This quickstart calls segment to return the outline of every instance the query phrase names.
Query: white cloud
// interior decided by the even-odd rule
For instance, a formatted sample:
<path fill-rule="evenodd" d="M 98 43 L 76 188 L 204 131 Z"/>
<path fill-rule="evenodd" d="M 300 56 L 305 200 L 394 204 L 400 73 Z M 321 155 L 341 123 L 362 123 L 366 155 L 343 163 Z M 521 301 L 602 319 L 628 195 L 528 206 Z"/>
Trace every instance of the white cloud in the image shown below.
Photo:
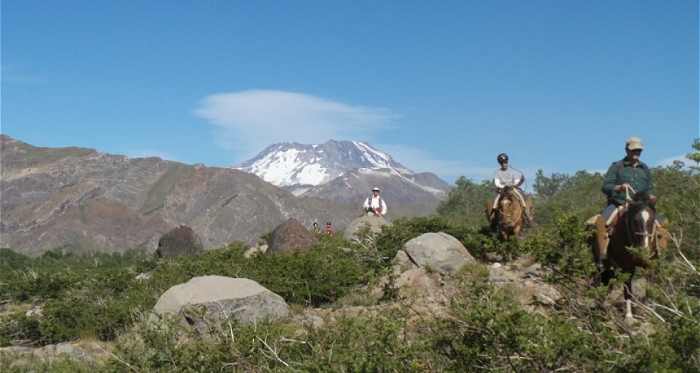
<path fill-rule="evenodd" d="M 673 165 L 674 160 L 675 161 L 680 161 L 684 163 L 686 167 L 690 165 L 695 165 L 695 162 L 692 161 L 687 158 L 685 154 L 683 154 L 662 159 L 654 163 L 655 164 L 651 167 L 664 167 Z"/>
<path fill-rule="evenodd" d="M 217 129 L 216 145 L 226 150 L 243 154 L 247 157 L 253 156 L 271 144 L 281 142 L 297 142 L 307 144 L 322 143 L 330 139 L 344 140 L 349 139 L 371 140 L 373 134 L 390 128 L 391 121 L 397 118 L 396 114 L 387 109 L 353 106 L 306 94 L 273 90 L 250 90 L 232 93 L 221 93 L 208 96 L 202 100 L 199 107 L 194 110 L 195 114 L 210 121 Z"/>

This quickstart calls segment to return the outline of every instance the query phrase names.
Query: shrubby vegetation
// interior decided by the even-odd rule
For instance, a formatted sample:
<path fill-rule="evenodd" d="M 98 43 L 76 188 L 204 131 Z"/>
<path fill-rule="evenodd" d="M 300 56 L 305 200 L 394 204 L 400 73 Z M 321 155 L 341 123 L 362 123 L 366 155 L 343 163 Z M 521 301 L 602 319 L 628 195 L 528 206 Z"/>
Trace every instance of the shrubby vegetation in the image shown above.
<path fill-rule="evenodd" d="M 377 236 L 363 230 L 352 243 L 336 235 L 318 234 L 319 244 L 307 252 L 246 257 L 247 245 L 236 243 L 189 258 L 162 260 L 136 253 L 76 255 L 57 249 L 35 259 L 0 248 L 0 346 L 41 346 L 67 341 L 98 341 L 108 349 L 111 358 L 96 361 L 38 360 L 16 366 L 13 354 L 0 354 L 0 371 L 71 372 L 177 371 L 326 372 L 344 371 L 401 372 L 529 372 L 533 371 L 700 372 L 700 174 L 695 164 L 689 169 L 678 163 L 653 170 L 658 194 L 662 197 L 657 210 L 668 218 L 673 240 L 659 261 L 660 274 L 648 286 L 646 300 L 635 305 L 642 324 L 630 326 L 622 322 L 621 311 L 609 302 L 607 288 L 592 286 L 594 269 L 586 240 L 585 220 L 598 212 L 605 202 L 600 190 L 601 174 L 545 175 L 539 171 L 534 182 L 536 224 L 519 239 L 500 244 L 485 228 L 484 202 L 493 198 L 494 186 L 488 181 L 477 184 L 463 178 L 438 209 L 438 216 L 395 220 Z M 452 297 L 448 315 L 415 318 L 411 299 L 400 297 L 385 284 L 385 297 L 374 297 L 369 289 L 379 286 L 382 276 L 391 277 L 392 258 L 408 240 L 427 232 L 445 232 L 459 239 L 482 264 L 493 252 L 511 260 L 526 255 L 549 270 L 546 280 L 560 291 L 563 297 L 553 305 L 538 304 L 539 313 L 526 312 L 515 300 L 510 288 L 491 286 L 485 264 L 470 265 L 449 280 L 458 284 L 459 293 Z M 365 310 L 352 317 L 341 317 L 320 327 L 276 322 L 247 326 L 233 324 L 212 341 L 204 341 L 171 319 L 168 328 L 156 328 L 147 319 L 159 296 L 170 287 L 204 274 L 251 278 L 284 298 L 296 313 L 310 308 L 332 310 L 350 306 L 363 306 Z M 700 161 L 700 142 L 694 142 L 690 161 Z M 139 274 L 149 274 L 147 280 L 138 280 Z"/>

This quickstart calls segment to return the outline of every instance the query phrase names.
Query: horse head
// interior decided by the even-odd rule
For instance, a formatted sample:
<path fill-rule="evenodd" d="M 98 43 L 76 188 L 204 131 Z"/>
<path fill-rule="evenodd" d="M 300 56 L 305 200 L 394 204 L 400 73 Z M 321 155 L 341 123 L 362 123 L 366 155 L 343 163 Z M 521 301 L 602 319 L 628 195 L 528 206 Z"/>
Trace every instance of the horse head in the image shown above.
<path fill-rule="evenodd" d="M 501 194 L 497 208 L 497 214 L 499 233 L 501 239 L 506 240 L 511 235 L 519 235 L 521 226 L 522 209 L 512 186 L 505 186 L 498 192 Z"/>
<path fill-rule="evenodd" d="M 628 200 L 628 207 L 625 213 L 625 219 L 626 229 L 628 233 L 629 246 L 640 248 L 647 248 L 647 258 L 654 258 L 658 256 L 656 244 L 657 238 L 656 226 L 655 222 L 656 218 L 656 212 L 655 205 L 647 192 L 638 192 Z"/>

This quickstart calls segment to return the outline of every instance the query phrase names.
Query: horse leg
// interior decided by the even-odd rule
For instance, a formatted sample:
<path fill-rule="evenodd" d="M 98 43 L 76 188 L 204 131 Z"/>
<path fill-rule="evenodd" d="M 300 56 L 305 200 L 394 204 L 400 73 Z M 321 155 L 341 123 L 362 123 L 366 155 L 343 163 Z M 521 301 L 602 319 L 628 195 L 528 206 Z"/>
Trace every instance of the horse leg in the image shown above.
<path fill-rule="evenodd" d="M 644 270 L 644 274 L 646 281 L 647 279 L 647 284 L 648 284 L 654 281 L 654 279 L 658 273 L 658 269 L 656 267 L 649 265 Z"/>
<path fill-rule="evenodd" d="M 608 286 L 611 279 L 615 277 L 615 271 L 608 265 L 604 265 L 604 267 L 600 269 L 599 273 L 600 275 L 601 281 L 603 285 Z"/>
<path fill-rule="evenodd" d="M 509 236 L 508 231 L 502 227 L 498 227 L 498 236 L 500 240 L 500 241 L 504 242 L 508 240 Z"/>
<path fill-rule="evenodd" d="M 621 269 L 621 273 L 626 276 L 627 276 L 623 284 L 624 288 L 625 310 L 625 320 L 628 324 L 634 321 L 634 316 L 632 310 L 632 306 L 633 288 L 632 286 L 636 268 L 633 264 L 629 269 Z"/>
<path fill-rule="evenodd" d="M 631 301 L 632 295 L 632 278 L 633 274 L 630 275 L 629 279 L 625 281 L 624 286 L 625 309 L 625 320 L 630 321 L 634 319 L 632 311 Z"/>

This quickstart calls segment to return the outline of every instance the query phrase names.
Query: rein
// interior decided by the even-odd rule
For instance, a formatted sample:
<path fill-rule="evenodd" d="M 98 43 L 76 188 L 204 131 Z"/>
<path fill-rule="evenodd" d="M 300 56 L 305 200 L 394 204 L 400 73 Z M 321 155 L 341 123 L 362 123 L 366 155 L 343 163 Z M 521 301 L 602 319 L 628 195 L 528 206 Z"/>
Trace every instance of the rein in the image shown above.
<path fill-rule="evenodd" d="M 511 213 L 507 214 L 503 212 L 503 209 L 499 207 L 497 211 L 502 216 L 499 220 L 499 226 L 507 228 L 510 227 L 514 227 L 522 218 L 522 210 L 517 219 L 513 219 L 514 211 L 511 207 Z M 511 195 L 509 193 L 508 197 L 502 194 L 501 198 L 506 198 L 510 201 L 511 205 L 518 203 L 519 205 L 519 201 L 514 201 Z M 510 224 L 506 223 L 503 218 L 508 218 Z"/>
<path fill-rule="evenodd" d="M 636 236 L 646 237 L 650 239 L 650 241 L 654 239 L 658 233 L 657 230 L 656 223 L 652 221 L 652 229 L 651 233 L 641 232 L 634 231 L 630 227 L 630 219 L 629 208 L 630 194 L 634 195 L 636 192 L 630 185 L 626 189 L 625 210 L 626 208 L 625 217 L 625 221 L 627 233 L 627 237 L 630 242 L 634 243 L 633 237 Z M 633 231 L 631 234 L 630 231 Z"/>
<path fill-rule="evenodd" d="M 655 237 L 657 232 L 656 224 L 653 224 L 652 232 L 650 233 L 648 233 L 634 232 L 634 235 L 648 237 Z"/>
<path fill-rule="evenodd" d="M 626 194 L 625 205 L 626 209 L 628 206 L 628 202 L 630 199 L 630 190 L 632 195 L 634 195 L 636 192 L 633 187 L 629 186 L 626 189 L 625 187 Z"/>

